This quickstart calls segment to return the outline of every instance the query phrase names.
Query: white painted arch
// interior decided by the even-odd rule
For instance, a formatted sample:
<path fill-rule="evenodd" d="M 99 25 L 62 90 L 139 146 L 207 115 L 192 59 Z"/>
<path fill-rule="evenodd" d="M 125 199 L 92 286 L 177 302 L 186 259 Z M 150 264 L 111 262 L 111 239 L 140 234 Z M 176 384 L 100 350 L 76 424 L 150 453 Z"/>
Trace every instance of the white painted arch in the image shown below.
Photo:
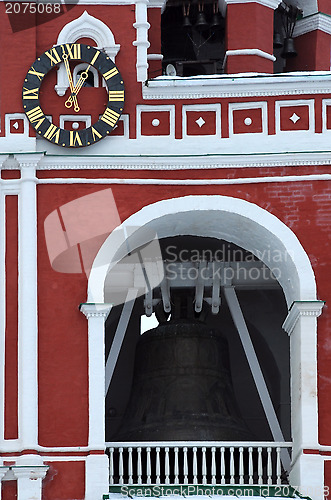
<path fill-rule="evenodd" d="M 110 234 L 98 253 L 91 270 L 88 287 L 88 303 L 104 303 L 104 287 L 106 276 L 119 259 L 125 255 L 128 241 L 132 250 L 147 242 L 146 230 L 151 230 L 159 239 L 171 236 L 184 235 L 192 235 L 222 239 L 235 244 L 251 252 L 272 269 L 276 264 L 280 271 L 279 283 L 282 287 L 289 307 L 294 301 L 316 301 L 316 286 L 314 274 L 308 256 L 294 233 L 274 215 L 255 204 L 236 198 L 217 195 L 205 195 L 201 196 L 188 196 L 164 200 L 146 206 L 131 216 Z M 123 232 L 130 235 L 127 241 L 123 241 Z"/>
<path fill-rule="evenodd" d="M 192 235 L 217 238 L 231 242 L 251 252 L 268 266 L 273 267 L 273 250 L 283 257 L 282 262 L 277 263 L 281 270 L 280 282 L 290 311 L 282 327 L 290 336 L 292 438 L 293 442 L 292 463 L 290 475 L 290 484 L 297 485 L 302 493 L 312 485 L 316 485 L 316 491 L 323 493 L 323 466 L 304 453 L 305 449 L 316 450 L 318 446 L 317 355 L 317 318 L 321 313 L 324 302 L 316 300 L 316 285 L 313 271 L 308 256 L 294 233 L 276 217 L 255 204 L 237 198 L 218 196 L 187 196 L 164 200 L 146 206 L 130 217 L 111 233 L 98 252 L 91 270 L 88 286 L 88 303 L 83 305 L 82 311 L 88 318 L 89 372 L 89 441 L 101 444 L 104 433 L 104 385 L 105 377 L 104 354 L 104 319 L 113 305 L 104 303 L 104 286 L 109 272 L 127 253 L 149 242 L 156 231 L 158 238 L 180 235 Z M 323 500 L 323 495 L 318 493 L 311 497 L 315 500 Z M 103 475 L 108 478 L 106 468 Z"/>

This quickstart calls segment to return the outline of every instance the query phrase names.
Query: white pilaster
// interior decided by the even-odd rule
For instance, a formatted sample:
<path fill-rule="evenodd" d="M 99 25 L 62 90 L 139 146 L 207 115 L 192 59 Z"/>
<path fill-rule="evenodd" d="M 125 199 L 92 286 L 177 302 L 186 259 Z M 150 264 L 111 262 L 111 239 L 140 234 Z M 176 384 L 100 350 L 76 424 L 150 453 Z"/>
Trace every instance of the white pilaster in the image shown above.
<path fill-rule="evenodd" d="M 85 500 L 102 500 L 104 495 L 109 492 L 109 460 L 107 455 L 103 454 L 104 455 L 90 455 L 86 458 L 85 471 Z"/>
<path fill-rule="evenodd" d="M 296 458 L 292 467 L 292 470 L 290 474 L 290 484 L 298 486 L 298 490 L 303 496 L 307 496 L 314 500 L 323 500 L 327 495 L 324 496 L 324 461 L 322 456 L 316 454 L 312 455 L 300 453 Z"/>
<path fill-rule="evenodd" d="M 104 392 L 105 384 L 105 361 L 104 338 L 104 327 L 105 321 L 112 307 L 110 304 L 92 304 L 87 303 L 81 305 L 80 310 L 85 315 L 88 320 L 88 365 L 89 387 L 89 429 L 88 446 L 93 450 L 105 450 L 105 396 Z"/>
<path fill-rule="evenodd" d="M 136 14 L 136 21 L 133 26 L 136 30 L 136 41 L 133 42 L 133 45 L 137 47 L 137 60 L 136 64 L 137 74 L 137 81 L 142 82 L 146 81 L 148 77 L 147 72 L 148 67 L 147 56 L 147 51 L 150 45 L 148 38 L 148 32 L 150 25 L 147 21 L 147 10 L 148 0 L 136 0 L 135 12 Z"/>
<path fill-rule="evenodd" d="M 292 304 L 287 317 L 283 325 L 283 329 L 290 335 L 291 369 L 291 391 L 292 413 L 293 458 L 294 458 L 304 449 L 316 449 L 318 446 L 318 416 L 317 393 L 317 318 L 321 313 L 325 302 L 317 301 L 296 301 Z"/>
<path fill-rule="evenodd" d="M 19 307 L 18 326 L 18 415 L 19 437 L 23 449 L 35 449 L 38 443 L 38 389 L 37 366 L 37 337 L 38 333 L 37 316 L 37 222 L 36 199 L 36 168 L 43 154 L 34 154 L 30 155 L 15 155 L 20 165 L 21 175 L 19 198 L 19 248 L 18 252 L 19 270 L 19 290 L 18 303 Z"/>
<path fill-rule="evenodd" d="M 42 500 L 42 480 L 45 476 L 49 467 L 43 464 L 41 457 L 37 455 L 26 455 L 21 457 L 17 460 L 16 465 L 11 467 L 11 469 L 17 482 L 17 500 Z"/>

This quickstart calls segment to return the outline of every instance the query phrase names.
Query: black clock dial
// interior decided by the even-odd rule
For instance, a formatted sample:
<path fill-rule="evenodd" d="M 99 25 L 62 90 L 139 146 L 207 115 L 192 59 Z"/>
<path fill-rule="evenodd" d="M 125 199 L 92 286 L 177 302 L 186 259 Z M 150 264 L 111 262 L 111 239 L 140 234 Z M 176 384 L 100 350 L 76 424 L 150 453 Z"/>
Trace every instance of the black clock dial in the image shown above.
<path fill-rule="evenodd" d="M 38 57 L 28 71 L 24 81 L 22 94 L 24 111 L 31 124 L 39 135 L 57 145 L 65 147 L 82 147 L 90 145 L 109 135 L 116 125 L 123 111 L 125 95 L 123 80 L 120 73 L 115 65 L 107 55 L 91 46 L 82 44 L 64 44 L 53 47 Z M 108 99 L 106 108 L 100 111 L 100 119 L 88 128 L 77 130 L 67 130 L 54 125 L 45 115 L 39 102 L 40 90 L 43 80 L 47 73 L 60 63 L 64 63 L 67 73 L 70 90 L 70 96 L 58 97 L 65 101 L 67 107 L 75 111 L 79 109 L 79 93 L 88 75 L 89 66 L 94 67 L 102 76 L 105 80 Z M 79 61 L 87 63 L 87 68 L 81 74 L 74 86 L 69 61 Z"/>

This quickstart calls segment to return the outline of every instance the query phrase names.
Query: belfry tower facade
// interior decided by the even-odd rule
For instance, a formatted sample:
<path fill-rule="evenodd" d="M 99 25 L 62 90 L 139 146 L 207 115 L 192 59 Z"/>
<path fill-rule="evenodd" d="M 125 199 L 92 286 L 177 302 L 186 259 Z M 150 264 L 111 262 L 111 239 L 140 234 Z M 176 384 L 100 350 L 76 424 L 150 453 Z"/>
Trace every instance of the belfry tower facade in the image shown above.
<path fill-rule="evenodd" d="M 331 151 L 331 7 L 326 0 L 74 0 L 26 1 L 0 1 L 1 78 L 0 83 L 0 359 L 0 499 L 5 500 L 107 500 L 115 497 L 197 495 L 295 498 L 298 494 L 317 500 L 328 497 L 331 484 L 331 436 L 329 417 L 331 406 L 331 326 L 328 302 L 330 297 Z"/>

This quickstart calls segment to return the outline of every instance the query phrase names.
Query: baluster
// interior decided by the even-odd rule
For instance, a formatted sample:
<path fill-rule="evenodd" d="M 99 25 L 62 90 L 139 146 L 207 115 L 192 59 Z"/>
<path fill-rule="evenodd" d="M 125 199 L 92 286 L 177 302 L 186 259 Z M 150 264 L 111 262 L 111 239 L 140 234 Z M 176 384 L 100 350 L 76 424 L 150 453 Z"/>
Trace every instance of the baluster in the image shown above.
<path fill-rule="evenodd" d="M 216 484 L 216 460 L 215 455 L 216 449 L 217 448 L 213 447 L 211 449 L 212 454 L 211 471 L 212 478 L 211 479 L 212 484 Z"/>
<path fill-rule="evenodd" d="M 262 458 L 262 447 L 258 447 L 258 484 L 263 484 L 263 475 Z"/>
<path fill-rule="evenodd" d="M 276 484 L 281 484 L 281 463 L 280 454 L 281 450 L 280 447 L 277 447 L 276 450 Z"/>
<path fill-rule="evenodd" d="M 132 447 L 129 447 L 128 450 L 128 484 L 133 484 L 133 471 L 132 454 Z"/>
<path fill-rule="evenodd" d="M 272 454 L 271 456 L 272 449 L 273 448 L 269 447 L 267 449 L 267 484 L 272 484 Z"/>
<path fill-rule="evenodd" d="M 138 455 L 137 460 L 137 480 L 138 484 L 142 484 L 142 464 L 141 451 L 141 447 L 138 447 L 137 450 Z"/>
<path fill-rule="evenodd" d="M 202 480 L 203 484 L 207 484 L 207 472 L 206 455 L 206 447 L 203 447 L 202 450 Z"/>
<path fill-rule="evenodd" d="M 114 484 L 114 448 L 110 448 L 109 451 L 110 455 L 109 456 L 109 484 Z"/>
<path fill-rule="evenodd" d="M 221 484 L 225 484 L 225 447 L 221 447 Z"/>
<path fill-rule="evenodd" d="M 250 447 L 248 449 L 249 454 L 248 465 L 249 483 L 249 484 L 253 484 L 253 475 L 254 471 L 253 466 L 253 449 L 254 448 Z"/>
<path fill-rule="evenodd" d="M 165 450 L 165 484 L 170 484 L 170 480 L 169 475 L 170 471 L 169 458 L 169 447 L 166 447 Z"/>
<path fill-rule="evenodd" d="M 146 466 L 147 480 L 147 484 L 151 484 L 151 449 L 152 448 L 148 447 L 146 449 L 147 454 L 146 459 Z"/>
<path fill-rule="evenodd" d="M 184 480 L 184 484 L 188 484 L 188 462 L 187 451 L 187 447 L 184 447 L 183 450 L 184 455 L 183 460 L 183 466 Z"/>
<path fill-rule="evenodd" d="M 156 450 L 156 484 L 160 484 L 160 447 L 157 447 Z"/>
<path fill-rule="evenodd" d="M 174 469 L 174 482 L 175 484 L 179 484 L 179 466 L 178 457 L 179 449 L 180 448 L 176 447 L 174 449 L 175 456 Z"/>
<path fill-rule="evenodd" d="M 234 447 L 230 447 L 230 484 L 235 484 L 235 480 L 234 473 L 235 475 L 234 458 Z"/>
<path fill-rule="evenodd" d="M 123 484 L 123 476 L 124 472 L 123 459 L 123 449 L 121 446 L 119 449 L 119 484 Z"/>
<path fill-rule="evenodd" d="M 197 457 L 197 447 L 194 447 L 193 450 L 193 484 L 197 484 L 198 483 L 197 472 L 198 474 Z"/>
<path fill-rule="evenodd" d="M 244 448 L 240 446 L 239 451 L 239 484 L 244 484 L 244 469 L 243 452 Z"/>

